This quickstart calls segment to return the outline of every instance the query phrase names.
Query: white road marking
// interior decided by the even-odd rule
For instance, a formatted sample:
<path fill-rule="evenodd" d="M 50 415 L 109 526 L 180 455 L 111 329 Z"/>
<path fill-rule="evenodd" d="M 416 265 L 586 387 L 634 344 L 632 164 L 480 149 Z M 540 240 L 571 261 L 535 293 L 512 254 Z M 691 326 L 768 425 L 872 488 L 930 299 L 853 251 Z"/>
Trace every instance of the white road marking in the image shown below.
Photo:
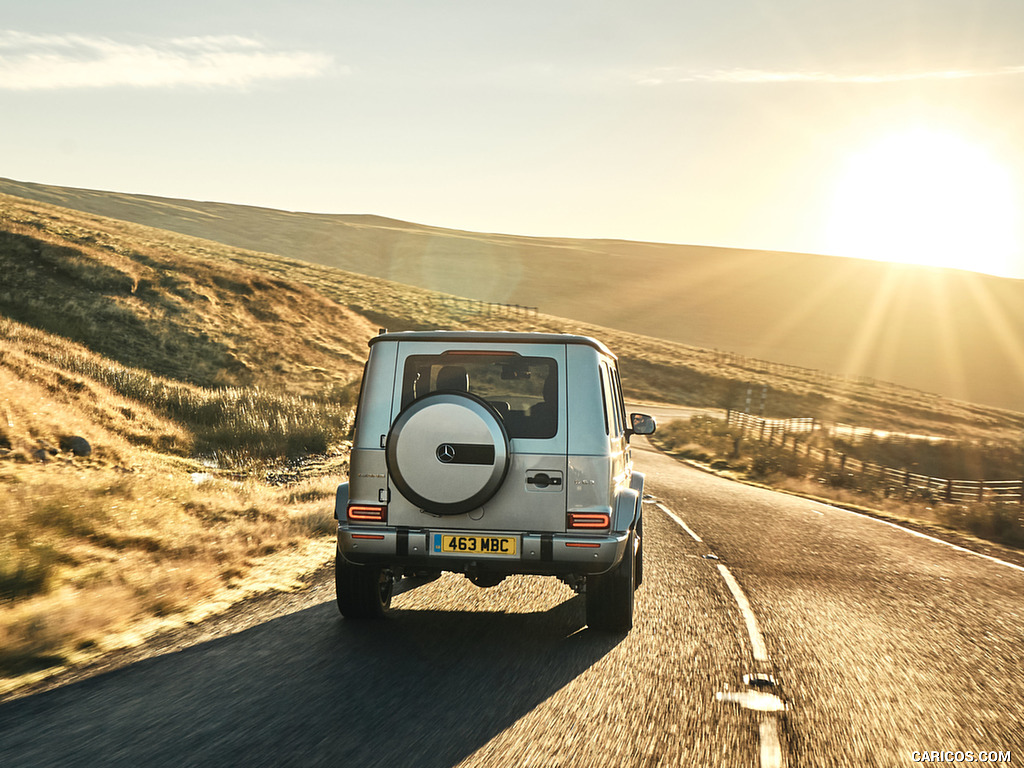
<path fill-rule="evenodd" d="M 716 700 L 736 703 L 747 709 L 763 712 L 779 712 L 785 710 L 785 705 L 781 699 L 773 694 L 752 690 L 734 691 L 719 692 L 716 696 Z"/>
<path fill-rule="evenodd" d="M 767 650 L 756 619 L 749 603 L 739 584 L 725 565 L 719 563 L 718 568 L 729 589 L 737 603 L 746 625 L 751 644 L 752 655 L 755 661 L 767 663 L 768 659 Z"/>
<path fill-rule="evenodd" d="M 660 502 L 655 502 L 656 506 L 687 532 L 696 542 L 703 543 L 703 541 L 684 521 L 668 508 Z"/>
<path fill-rule="evenodd" d="M 715 698 L 719 701 L 736 703 L 745 708 L 764 713 L 759 725 L 759 768 L 784 768 L 785 762 L 778 733 L 777 721 L 774 713 L 785 710 L 785 703 L 776 695 L 754 690 L 718 693 Z M 754 661 L 768 664 L 767 649 L 752 609 L 742 589 L 726 566 L 719 562 L 718 567 L 743 616 L 750 640 Z M 682 519 L 662 503 L 655 501 L 656 506 L 700 544 L 704 542 Z"/>
<path fill-rule="evenodd" d="M 780 768 L 784 765 L 781 745 L 779 739 L 776 718 L 768 715 L 760 722 L 760 768 Z"/>
<path fill-rule="evenodd" d="M 1000 559 L 996 557 L 975 551 L 911 529 L 895 523 L 865 514 L 839 507 L 824 505 L 827 509 L 851 514 L 892 527 L 914 536 L 949 547 L 957 551 L 976 556 L 1018 571 L 1024 572 L 1024 567 Z"/>

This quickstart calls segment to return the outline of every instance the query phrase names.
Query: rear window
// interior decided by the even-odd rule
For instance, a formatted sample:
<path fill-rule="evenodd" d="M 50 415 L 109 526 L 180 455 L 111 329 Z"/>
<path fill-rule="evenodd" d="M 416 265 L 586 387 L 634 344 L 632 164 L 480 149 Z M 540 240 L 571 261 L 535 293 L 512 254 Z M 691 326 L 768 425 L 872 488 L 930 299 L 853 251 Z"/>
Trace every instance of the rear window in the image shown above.
<path fill-rule="evenodd" d="M 556 436 L 558 417 L 558 367 L 555 359 L 544 357 L 526 357 L 516 354 L 498 354 L 491 352 L 460 352 L 432 355 L 414 355 L 407 358 L 403 372 L 402 409 L 416 399 L 437 391 L 467 392 L 481 398 L 492 406 L 502 419 L 511 438 L 550 438 Z"/>

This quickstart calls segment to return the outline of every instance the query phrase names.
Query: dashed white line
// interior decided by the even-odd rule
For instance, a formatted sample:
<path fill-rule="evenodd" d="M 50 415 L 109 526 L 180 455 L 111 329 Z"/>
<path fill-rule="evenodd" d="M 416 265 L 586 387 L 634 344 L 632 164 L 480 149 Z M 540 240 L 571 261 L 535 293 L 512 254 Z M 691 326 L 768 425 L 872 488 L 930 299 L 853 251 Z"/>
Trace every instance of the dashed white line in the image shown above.
<path fill-rule="evenodd" d="M 759 724 L 759 768 L 783 768 L 786 764 L 779 737 L 777 720 L 773 713 L 785 710 L 785 704 L 776 696 L 755 691 L 746 691 L 739 694 L 717 694 L 718 701 L 732 701 L 750 709 L 758 710 L 764 713 Z M 734 577 L 725 565 L 719 563 L 718 568 L 738 606 L 747 628 L 753 658 L 757 662 L 767 664 L 769 660 L 766 645 L 747 597 Z M 656 506 L 685 531 L 698 543 L 703 543 L 702 539 L 677 515 L 660 502 L 655 502 Z"/>
<path fill-rule="evenodd" d="M 760 662 L 768 662 L 767 650 L 755 616 L 748 601 L 739 584 L 725 565 L 719 563 L 718 568 L 729 589 L 737 603 L 745 622 L 750 640 L 752 653 L 754 660 Z"/>
<path fill-rule="evenodd" d="M 784 765 L 781 746 L 779 738 L 776 718 L 767 716 L 760 722 L 760 768 L 780 768 Z"/>
<path fill-rule="evenodd" d="M 725 565 L 719 563 L 718 567 L 729 589 L 737 603 L 746 625 L 751 644 L 754 661 L 768 662 L 767 650 L 755 616 L 746 597 L 738 583 Z M 698 543 L 703 543 L 702 539 L 676 514 L 662 503 L 655 501 L 656 506 L 681 527 Z"/>
<path fill-rule="evenodd" d="M 684 521 L 668 508 L 660 502 L 655 502 L 656 506 L 661 510 L 689 534 L 696 542 L 703 543 L 703 541 Z"/>

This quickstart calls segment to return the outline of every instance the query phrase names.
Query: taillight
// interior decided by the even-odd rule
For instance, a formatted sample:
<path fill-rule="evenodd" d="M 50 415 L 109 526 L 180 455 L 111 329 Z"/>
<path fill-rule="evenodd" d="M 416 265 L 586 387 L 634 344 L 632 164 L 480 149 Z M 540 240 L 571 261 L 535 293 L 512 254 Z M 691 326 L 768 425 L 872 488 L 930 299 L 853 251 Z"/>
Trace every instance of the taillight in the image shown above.
<path fill-rule="evenodd" d="M 386 522 L 386 505 L 374 505 L 350 504 L 347 509 L 347 518 L 352 521 L 365 522 Z"/>
<path fill-rule="evenodd" d="M 568 518 L 569 528 L 576 529 L 605 529 L 610 527 L 610 515 L 607 513 L 570 513 Z"/>

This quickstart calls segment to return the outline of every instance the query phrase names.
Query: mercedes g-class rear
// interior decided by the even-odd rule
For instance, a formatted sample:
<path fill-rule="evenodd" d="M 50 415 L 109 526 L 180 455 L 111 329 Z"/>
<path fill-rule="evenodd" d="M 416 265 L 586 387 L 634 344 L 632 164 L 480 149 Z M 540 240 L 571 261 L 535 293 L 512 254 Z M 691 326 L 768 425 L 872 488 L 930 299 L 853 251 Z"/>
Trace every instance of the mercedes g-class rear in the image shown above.
<path fill-rule="evenodd" d="M 478 586 L 492 586 L 513 573 L 554 575 L 586 594 L 589 625 L 624 630 L 632 625 L 633 591 L 642 577 L 642 475 L 632 471 L 629 435 L 653 433 L 653 419 L 634 413 L 627 424 L 615 356 L 602 344 L 585 336 L 442 331 L 385 333 L 372 339 L 358 405 L 349 481 L 338 488 L 336 511 L 338 522 L 337 588 L 339 609 L 347 617 L 379 616 L 388 610 L 394 578 L 446 571 L 465 573 Z"/>

